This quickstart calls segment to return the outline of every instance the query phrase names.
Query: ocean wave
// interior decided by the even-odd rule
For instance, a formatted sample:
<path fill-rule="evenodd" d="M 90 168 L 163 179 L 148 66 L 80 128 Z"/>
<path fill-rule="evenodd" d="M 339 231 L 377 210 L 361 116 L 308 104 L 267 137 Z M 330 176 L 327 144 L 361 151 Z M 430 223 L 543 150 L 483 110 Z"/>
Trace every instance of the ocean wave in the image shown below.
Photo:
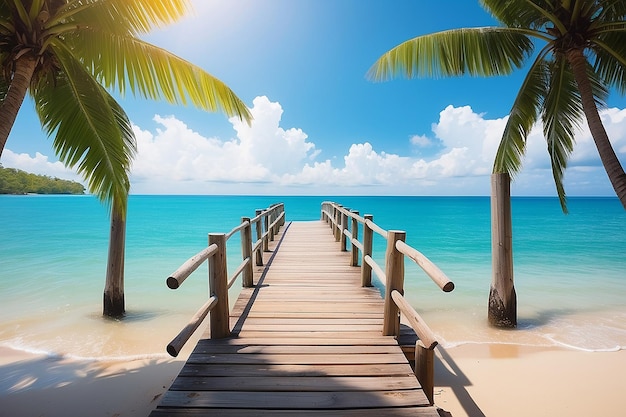
<path fill-rule="evenodd" d="M 139 360 L 157 360 L 171 358 L 167 353 L 143 353 L 123 355 L 107 355 L 95 356 L 56 352 L 25 345 L 19 343 L 5 342 L 0 342 L 0 348 L 4 348 L 29 355 L 34 356 L 42 356 L 51 359 L 60 360 L 65 359 L 84 362 L 129 362 Z"/>

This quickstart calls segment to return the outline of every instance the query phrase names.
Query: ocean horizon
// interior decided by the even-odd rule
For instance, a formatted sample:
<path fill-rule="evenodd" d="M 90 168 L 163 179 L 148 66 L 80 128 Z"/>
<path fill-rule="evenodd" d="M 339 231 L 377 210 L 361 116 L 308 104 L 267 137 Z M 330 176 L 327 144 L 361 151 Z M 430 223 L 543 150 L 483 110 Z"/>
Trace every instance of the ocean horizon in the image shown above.
<path fill-rule="evenodd" d="M 202 267 L 174 292 L 164 285 L 168 275 L 207 245 L 208 232 L 227 232 L 239 224 L 241 217 L 254 217 L 255 211 L 278 202 L 285 203 L 286 221 L 319 221 L 322 201 L 333 201 L 372 216 L 381 228 L 407 231 L 407 242 L 432 260 L 456 284 L 453 293 L 442 293 L 418 267 L 406 261 L 405 295 L 447 348 L 468 343 L 502 343 L 535 346 L 558 346 L 587 351 L 612 351 L 626 348 L 626 212 L 615 197 L 569 197 L 569 215 L 562 214 L 557 197 L 512 197 L 514 272 L 518 303 L 518 329 L 512 330 L 493 329 L 487 325 L 487 306 L 491 274 L 490 197 L 330 196 L 238 196 L 130 195 L 128 210 L 125 277 L 126 319 L 119 321 L 101 317 L 109 231 L 108 209 L 92 196 L 0 196 L 0 217 L 5 220 L 0 242 L 0 285 L 3 321 L 0 325 L 0 346 L 55 356 L 100 359 L 166 356 L 165 347 L 204 302 L 208 291 L 206 267 Z M 240 262 L 237 238 L 229 242 L 229 272 Z M 385 243 L 376 235 L 374 259 L 383 261 Z M 231 289 L 231 303 L 236 298 L 238 283 Z"/>

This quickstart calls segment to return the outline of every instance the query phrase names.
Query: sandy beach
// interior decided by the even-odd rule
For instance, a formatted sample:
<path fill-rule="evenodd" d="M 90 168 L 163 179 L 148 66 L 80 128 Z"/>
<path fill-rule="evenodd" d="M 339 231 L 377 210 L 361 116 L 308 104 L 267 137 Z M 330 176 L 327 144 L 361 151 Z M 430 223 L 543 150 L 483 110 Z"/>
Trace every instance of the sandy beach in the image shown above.
<path fill-rule="evenodd" d="M 565 416 L 569 417 L 606 416 L 619 416 L 626 408 L 626 403 L 624 375 L 626 371 L 626 352 L 587 352 L 565 349 L 492 344 L 488 345 L 465 345 L 448 349 L 438 348 L 436 365 L 435 394 L 435 403 L 455 417 L 529 417 Z"/>
<path fill-rule="evenodd" d="M 465 345 L 447 349 L 437 348 L 435 402 L 439 407 L 457 417 L 495 417 L 560 416 L 577 417 L 617 415 L 626 408 L 625 384 L 623 377 L 626 373 L 626 352 L 585 352 L 555 348 L 524 347 L 515 345 Z M 183 365 L 183 359 L 151 359 L 111 362 L 83 361 L 34 355 L 2 348 L 0 352 L 0 416 L 15 417 L 91 416 L 96 417 L 146 417 L 157 404 Z"/>
<path fill-rule="evenodd" d="M 4 348 L 0 350 L 0 417 L 32 417 L 75 416 L 112 417 L 147 416 L 158 403 L 160 397 L 168 388 L 184 363 L 183 359 L 146 359 L 123 362 L 82 361 L 28 354 Z"/>

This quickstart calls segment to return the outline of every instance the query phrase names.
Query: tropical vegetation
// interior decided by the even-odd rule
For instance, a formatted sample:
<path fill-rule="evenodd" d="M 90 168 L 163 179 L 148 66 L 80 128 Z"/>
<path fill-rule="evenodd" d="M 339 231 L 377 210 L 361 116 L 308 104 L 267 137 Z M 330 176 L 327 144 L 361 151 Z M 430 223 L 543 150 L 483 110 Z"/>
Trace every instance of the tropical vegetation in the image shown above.
<path fill-rule="evenodd" d="M 456 29 L 420 36 L 402 43 L 381 56 L 368 73 L 373 79 L 382 80 L 401 75 L 408 77 L 473 75 L 486 76 L 506 75 L 528 63 L 528 72 L 513 103 L 494 163 L 493 172 L 514 175 L 521 170 L 528 135 L 535 124 L 541 121 L 552 166 L 553 177 L 563 210 L 567 210 L 563 178 L 569 157 L 574 148 L 576 132 L 585 118 L 593 137 L 602 162 L 617 196 L 626 209 L 626 175 L 612 146 L 599 114 L 611 90 L 626 94 L 626 2 L 622 0 L 480 0 L 483 5 L 503 26 Z"/>
<path fill-rule="evenodd" d="M 249 121 L 251 117 L 246 106 L 226 85 L 200 68 L 158 47 L 143 41 L 140 36 L 152 30 L 179 20 L 188 10 L 188 0 L 5 0 L 0 3 L 0 62 L 2 69 L 0 76 L 0 156 L 24 99 L 30 94 L 44 131 L 53 138 L 53 147 L 59 158 L 67 166 L 76 169 L 85 179 L 89 191 L 110 207 L 111 227 L 107 273 L 104 295 L 104 315 L 124 316 L 124 248 L 126 224 L 127 199 L 130 187 L 129 173 L 136 150 L 136 143 L 130 120 L 110 91 L 115 90 L 123 95 L 128 92 L 149 99 L 162 99 L 179 104 L 191 104 L 208 111 L 219 111 Z"/>
<path fill-rule="evenodd" d="M 502 26 L 456 29 L 420 36 L 402 43 L 381 56 L 370 70 L 369 76 L 378 81 L 401 75 L 408 77 L 469 75 L 476 76 L 506 75 L 528 63 L 528 72 L 513 103 L 493 165 L 492 191 L 492 238 L 493 274 L 488 307 L 488 323 L 503 327 L 515 327 L 517 323 L 517 305 L 513 276 L 509 188 L 510 177 L 520 171 L 529 133 L 536 124 L 541 122 L 551 162 L 553 176 L 563 212 L 567 212 L 566 197 L 563 180 L 568 159 L 574 148 L 576 132 L 586 120 L 602 162 L 617 196 L 626 209 L 626 176 L 600 118 L 599 109 L 605 107 L 609 92 L 613 89 L 622 94 L 626 92 L 626 2 L 621 0 L 480 0 L 481 5 L 500 22 Z"/>
<path fill-rule="evenodd" d="M 0 194 L 76 194 L 81 195 L 85 193 L 85 187 L 81 184 L 77 182 L 48 176 L 29 173 L 22 170 L 11 168 L 5 168 L 0 165 Z"/>

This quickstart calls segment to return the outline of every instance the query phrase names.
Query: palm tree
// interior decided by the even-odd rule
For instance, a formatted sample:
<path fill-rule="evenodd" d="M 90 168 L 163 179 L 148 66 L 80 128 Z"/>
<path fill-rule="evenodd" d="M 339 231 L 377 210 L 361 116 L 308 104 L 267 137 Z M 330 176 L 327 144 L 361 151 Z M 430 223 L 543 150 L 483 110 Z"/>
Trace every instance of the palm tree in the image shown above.
<path fill-rule="evenodd" d="M 369 76 L 377 81 L 400 75 L 408 77 L 473 75 L 478 76 L 506 75 L 530 60 L 530 67 L 512 107 L 494 163 L 493 172 L 513 175 L 521 170 L 527 136 L 540 117 L 552 166 L 553 176 L 563 211 L 567 211 L 563 178 L 568 158 L 574 147 L 575 131 L 585 117 L 606 171 L 613 187 L 622 204 L 626 209 L 626 175 L 612 147 L 599 115 L 598 108 L 604 106 L 610 89 L 615 89 L 622 94 L 626 92 L 626 3 L 622 0 L 481 0 L 480 2 L 503 26 L 451 30 L 417 37 L 401 44 L 381 56 L 370 70 Z"/>
<path fill-rule="evenodd" d="M 32 97 L 43 128 L 49 136 L 54 136 L 53 146 L 60 160 L 69 167 L 75 168 L 87 181 L 89 190 L 111 208 L 111 231 L 106 281 L 104 293 L 104 315 L 119 317 L 124 314 L 123 278 L 125 227 L 130 166 L 136 149 L 135 139 L 128 116 L 107 90 L 116 89 L 123 95 L 128 88 L 132 94 L 151 99 L 164 99 L 172 103 L 191 104 L 208 111 L 218 111 L 250 121 L 251 117 L 247 108 L 227 86 L 198 67 L 162 49 L 141 40 L 138 36 L 179 19 L 187 10 L 188 0 L 6 0 L 0 3 L 0 60 L 3 71 L 0 81 L 0 156 L 26 94 Z"/>
<path fill-rule="evenodd" d="M 626 175 L 612 147 L 599 115 L 598 108 L 604 106 L 609 90 L 613 88 L 622 93 L 626 92 L 626 2 L 622 0 L 483 0 L 479 1 L 503 26 L 451 30 L 417 37 L 401 44 L 380 57 L 370 70 L 369 76 L 377 81 L 400 75 L 408 77 L 473 75 L 478 76 L 506 75 L 530 60 L 529 70 L 515 99 L 494 161 L 492 183 L 492 254 L 493 274 L 489 297 L 488 316 L 490 324 L 503 327 L 515 327 L 517 323 L 517 305 L 513 277 L 512 242 L 509 178 L 521 170 L 528 134 L 540 118 L 551 161 L 553 176 L 563 212 L 567 212 L 563 174 L 574 145 L 575 131 L 585 117 L 607 174 L 622 205 L 626 208 Z"/>

